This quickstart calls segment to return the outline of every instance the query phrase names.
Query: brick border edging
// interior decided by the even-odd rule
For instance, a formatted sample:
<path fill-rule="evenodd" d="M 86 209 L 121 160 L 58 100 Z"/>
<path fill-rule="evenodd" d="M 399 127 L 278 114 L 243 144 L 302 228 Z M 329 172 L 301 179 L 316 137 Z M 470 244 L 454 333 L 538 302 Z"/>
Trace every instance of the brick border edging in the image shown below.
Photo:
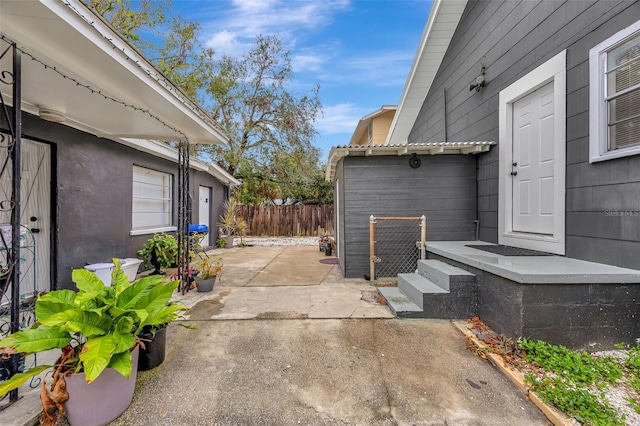
<path fill-rule="evenodd" d="M 573 418 L 567 416 L 548 404 L 544 403 L 534 390 L 528 385 L 524 381 L 522 374 L 506 365 L 503 359 L 500 355 L 493 353 L 487 353 L 487 357 L 491 364 L 495 367 L 514 383 L 529 399 L 555 426 L 574 426 L 576 423 Z M 457 328 L 464 336 L 468 338 L 481 349 L 489 348 L 484 342 L 478 339 L 474 333 L 470 330 L 466 321 L 460 320 L 451 320 L 453 326 Z"/>

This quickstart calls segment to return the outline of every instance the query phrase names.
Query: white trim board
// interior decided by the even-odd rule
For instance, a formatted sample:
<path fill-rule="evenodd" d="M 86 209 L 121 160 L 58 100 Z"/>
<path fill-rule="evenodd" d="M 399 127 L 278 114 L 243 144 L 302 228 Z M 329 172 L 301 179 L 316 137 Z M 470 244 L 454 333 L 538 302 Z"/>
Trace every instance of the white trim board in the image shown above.
<path fill-rule="evenodd" d="M 565 198 L 566 186 L 565 182 L 566 170 L 566 51 L 562 51 L 554 57 L 501 91 L 499 97 L 499 178 L 498 239 L 500 244 L 537 250 L 564 255 L 565 251 Z M 513 196 L 511 187 L 512 181 L 510 174 L 513 150 L 512 143 L 513 139 L 512 130 L 512 109 L 513 103 L 550 82 L 554 85 L 554 207 L 553 236 L 513 232 L 511 210 Z"/>

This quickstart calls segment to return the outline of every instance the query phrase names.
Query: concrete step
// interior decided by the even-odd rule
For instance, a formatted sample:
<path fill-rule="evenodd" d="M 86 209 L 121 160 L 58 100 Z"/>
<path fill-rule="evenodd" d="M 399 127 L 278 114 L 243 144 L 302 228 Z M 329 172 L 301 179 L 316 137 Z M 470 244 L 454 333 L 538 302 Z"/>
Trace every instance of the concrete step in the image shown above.
<path fill-rule="evenodd" d="M 475 281 L 475 275 L 469 272 L 441 261 L 434 259 L 418 260 L 418 274 L 426 278 L 446 290 L 451 290 L 451 286 L 453 282 L 462 283 L 467 283 Z"/>
<path fill-rule="evenodd" d="M 404 273 L 402 274 L 398 274 L 398 288 L 418 306 L 423 310 L 424 304 L 423 306 L 425 294 L 431 294 L 448 293 L 447 290 L 439 286 L 430 280 L 418 274 L 412 273 Z"/>
<path fill-rule="evenodd" d="M 379 287 L 378 290 L 379 294 L 385 299 L 391 311 L 399 317 L 410 318 L 419 318 L 423 317 L 423 310 L 418 306 L 397 287 Z"/>

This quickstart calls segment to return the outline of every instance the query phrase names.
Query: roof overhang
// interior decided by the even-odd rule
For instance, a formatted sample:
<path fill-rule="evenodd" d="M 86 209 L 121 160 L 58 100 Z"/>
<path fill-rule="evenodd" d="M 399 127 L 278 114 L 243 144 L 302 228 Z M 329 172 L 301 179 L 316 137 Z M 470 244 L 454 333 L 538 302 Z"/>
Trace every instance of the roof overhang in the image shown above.
<path fill-rule="evenodd" d="M 408 137 L 443 59 L 464 10 L 467 4 L 467 0 L 434 0 L 433 5 L 403 91 L 399 105 L 393 120 L 385 144 L 404 144 L 408 142 Z"/>
<path fill-rule="evenodd" d="M 123 139 L 121 143 L 137 150 L 151 154 L 157 157 L 162 158 L 177 163 L 179 160 L 178 151 L 169 145 L 155 140 L 131 139 Z M 192 169 L 208 173 L 213 176 L 221 182 L 229 186 L 238 186 L 242 183 L 230 174 L 222 167 L 214 163 L 207 162 L 193 157 L 190 157 L 189 164 Z"/>
<path fill-rule="evenodd" d="M 178 88 L 150 64 L 136 48 L 122 38 L 111 26 L 79 0 L 21 0 L 23 1 L 0 1 L 0 34 L 5 41 L 0 41 L 0 54 L 12 40 L 22 54 L 21 86 L 22 90 L 22 110 L 46 119 L 63 120 L 62 124 L 102 137 L 121 142 L 125 139 L 152 139 L 164 141 L 187 140 L 191 143 L 224 144 L 228 139 L 224 132 L 193 102 Z M 13 103 L 10 85 L 2 84 L 1 91 L 6 102 Z M 1 71 L 11 70 L 11 54 L 7 54 L 0 62 Z M 47 110 L 53 114 L 46 115 Z"/>
<path fill-rule="evenodd" d="M 408 144 L 386 145 L 367 145 L 332 147 L 330 152 L 327 166 L 325 174 L 325 180 L 332 181 L 335 177 L 335 172 L 338 162 L 345 157 L 349 156 L 354 157 L 381 156 L 424 155 L 457 154 L 475 154 L 489 151 L 490 147 L 496 142 L 486 141 L 475 141 L 473 142 L 437 142 Z"/>

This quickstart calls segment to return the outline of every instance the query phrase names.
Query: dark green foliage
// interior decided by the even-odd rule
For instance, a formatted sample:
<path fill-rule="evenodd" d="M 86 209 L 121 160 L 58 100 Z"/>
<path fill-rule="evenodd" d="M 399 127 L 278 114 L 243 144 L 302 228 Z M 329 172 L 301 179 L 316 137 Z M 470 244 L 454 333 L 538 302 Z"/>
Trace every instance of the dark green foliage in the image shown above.
<path fill-rule="evenodd" d="M 536 341 L 521 339 L 519 346 L 524 359 L 543 368 L 545 373 L 539 377 L 529 373 L 525 377 L 525 381 L 531 385 L 545 402 L 549 402 L 564 412 L 574 417 L 585 425 L 602 426 L 609 425 L 616 426 L 625 424 L 624 419 L 617 416 L 616 412 L 604 399 L 593 393 L 593 389 L 601 389 L 608 384 L 613 385 L 621 378 L 623 368 L 616 359 L 610 357 L 602 358 L 596 358 L 585 352 L 577 352 L 560 345 L 554 345 L 541 341 Z"/>

